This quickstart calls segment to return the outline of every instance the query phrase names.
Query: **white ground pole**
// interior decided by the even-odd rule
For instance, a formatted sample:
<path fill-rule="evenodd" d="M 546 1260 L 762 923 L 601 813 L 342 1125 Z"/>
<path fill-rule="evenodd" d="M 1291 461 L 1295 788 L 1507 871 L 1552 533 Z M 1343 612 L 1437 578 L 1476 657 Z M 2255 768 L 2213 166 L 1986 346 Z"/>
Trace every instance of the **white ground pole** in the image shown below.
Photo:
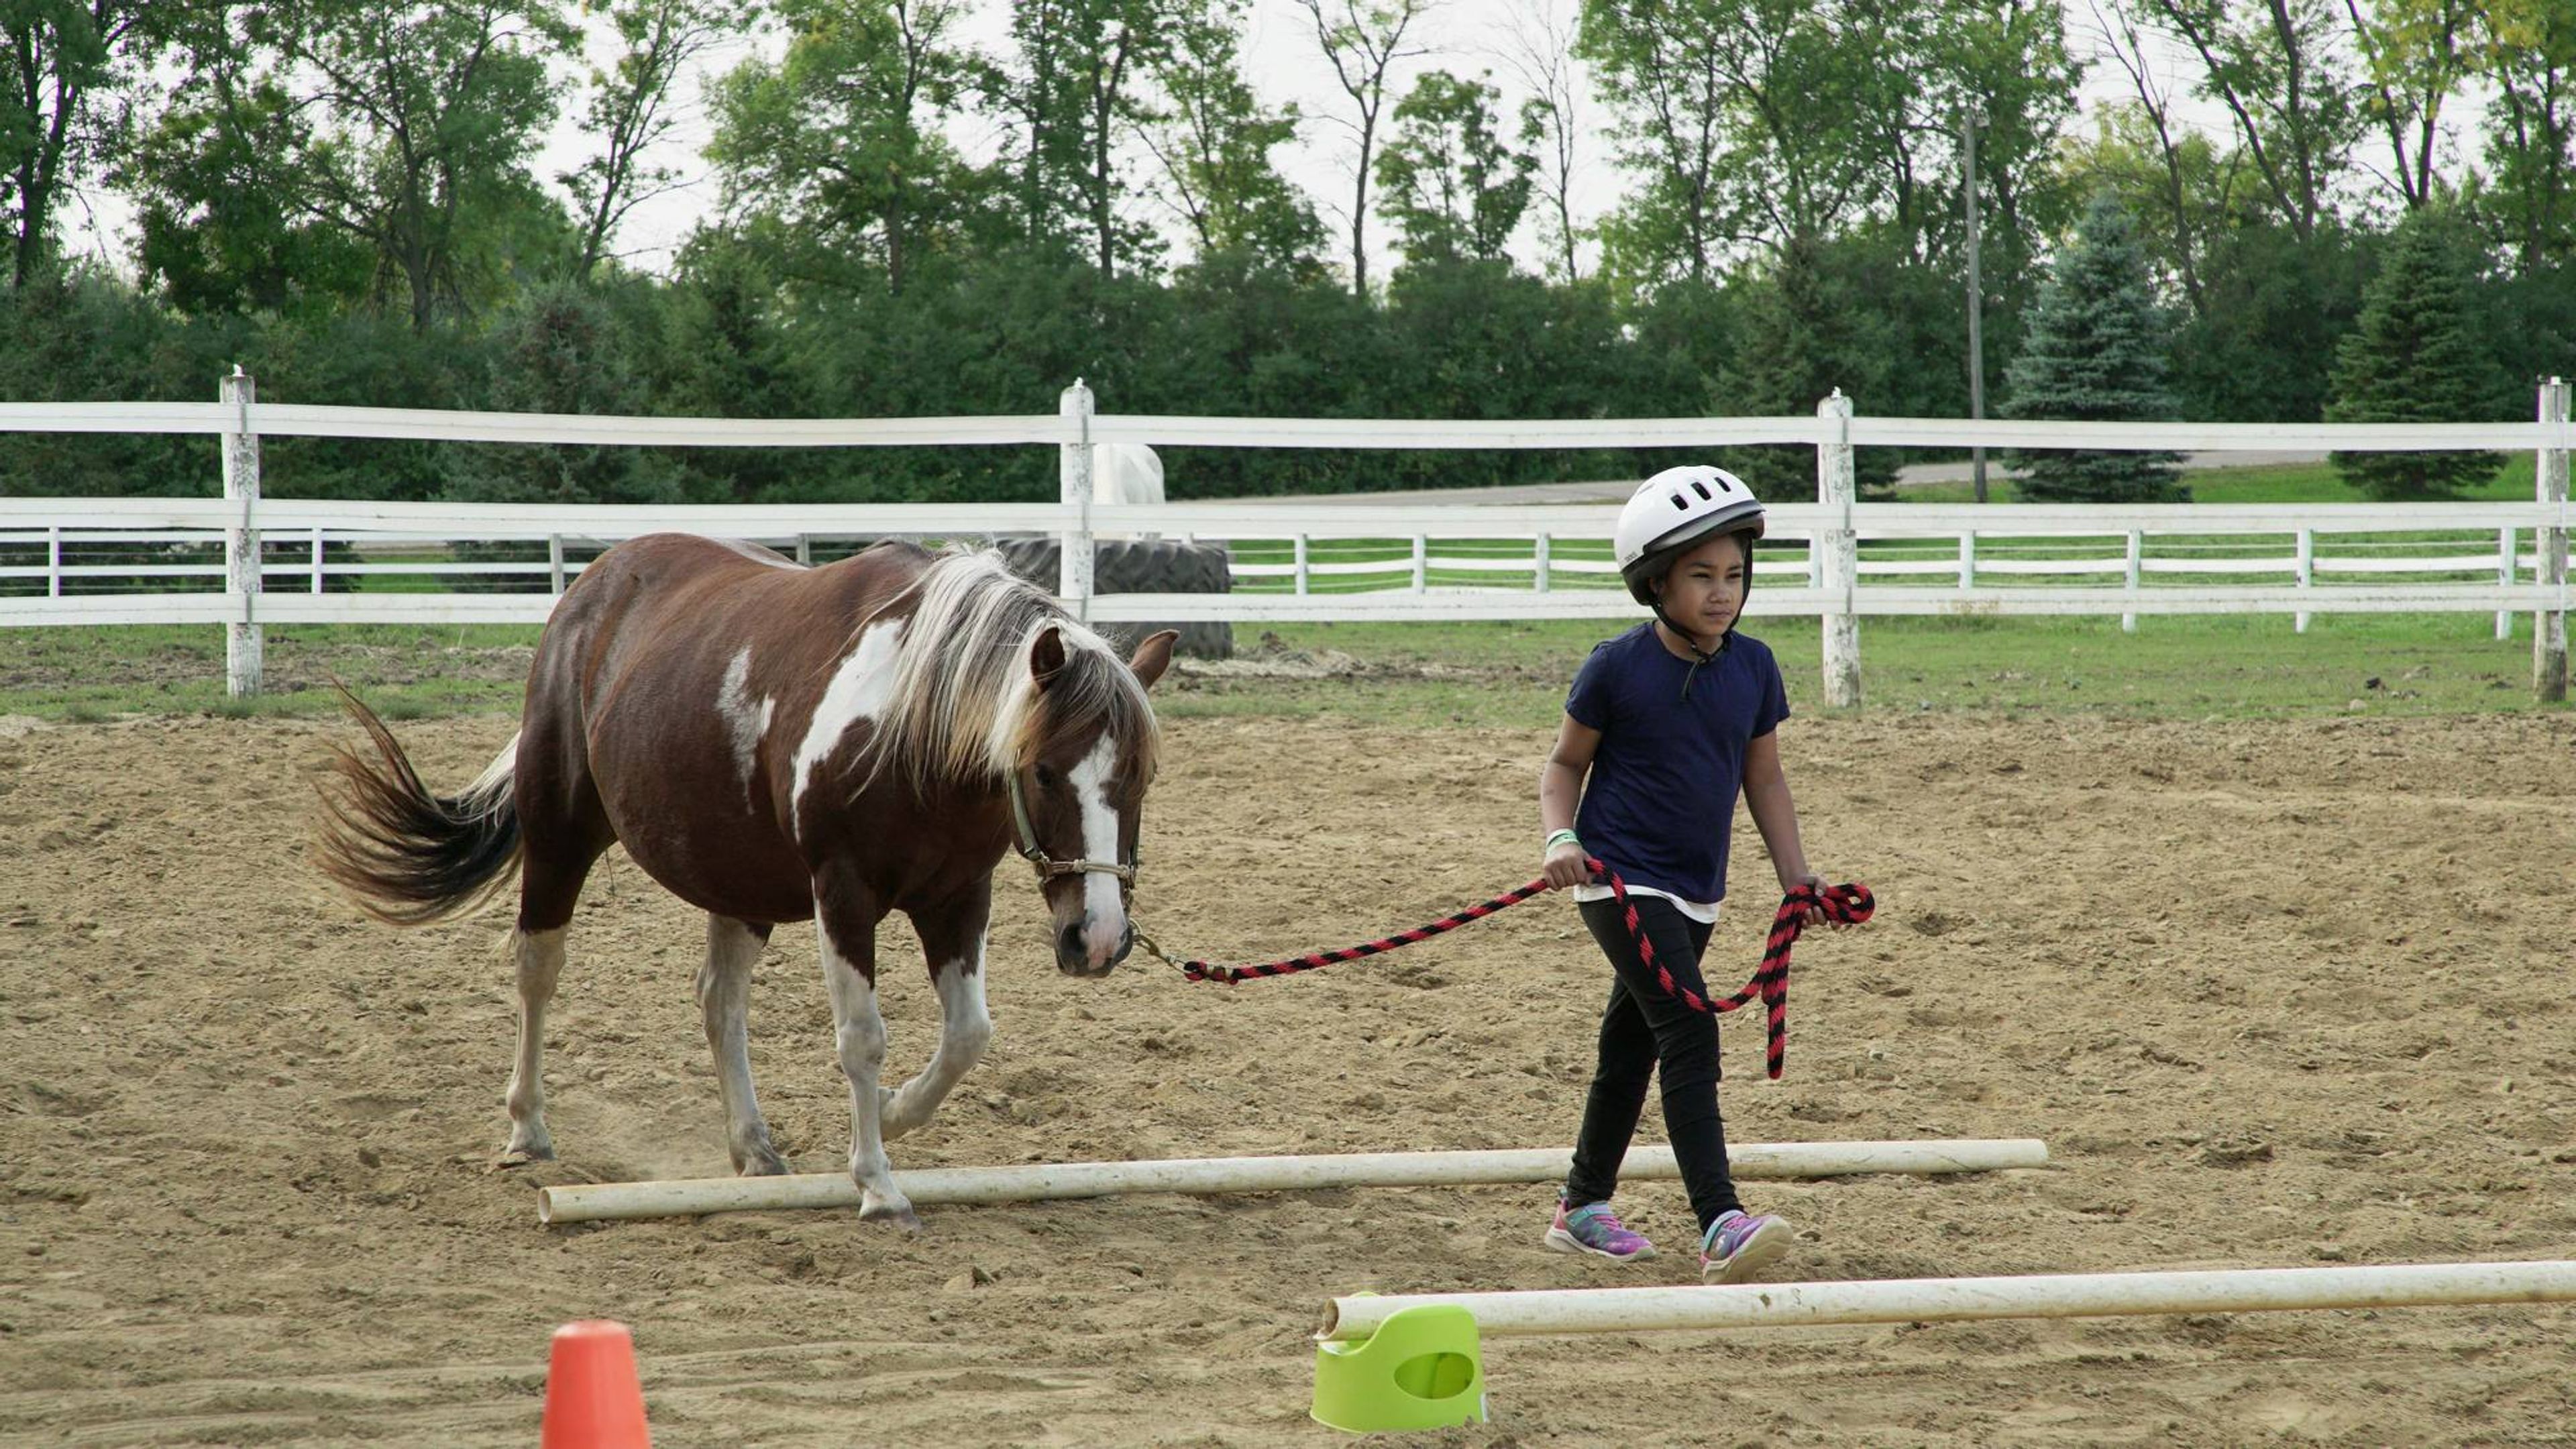
<path fill-rule="evenodd" d="M 911 1170 L 898 1177 L 916 1207 L 1082 1198 L 1135 1193 L 1253 1193 L 1367 1186 L 1389 1187 L 1532 1183 L 1560 1180 L 1570 1168 L 1571 1148 L 1546 1148 L 1159 1160 Z M 537 1193 L 540 1221 L 551 1224 L 638 1219 L 735 1211 L 856 1207 L 861 1193 L 846 1173 L 547 1186 Z M 1730 1166 L 1738 1180 L 1781 1180 L 1878 1173 L 1929 1175 L 2045 1167 L 2046 1144 L 2029 1138 L 1729 1145 Z M 1625 1159 L 1621 1177 L 1630 1180 L 1674 1180 L 1680 1175 L 1668 1146 L 1638 1146 Z"/>
<path fill-rule="evenodd" d="M 2541 1261 L 1794 1283 L 1344 1297 L 1330 1299 L 1318 1340 L 1364 1340 L 1396 1312 L 1423 1305 L 1464 1305 L 1485 1336 L 1820 1326 L 2047 1317 L 2072 1317 L 2477 1304 L 2576 1302 L 2576 1261 Z"/>
<path fill-rule="evenodd" d="M 255 380 L 237 365 L 232 373 L 219 379 L 219 403 L 233 411 L 234 425 L 220 436 L 223 496 L 239 510 L 226 535 L 227 587 L 239 609 L 238 617 L 227 621 L 227 697 L 252 697 L 262 691 L 264 664 L 264 634 L 257 620 L 257 602 L 263 586 L 262 549 L 255 515 L 260 494 L 260 441 L 250 427 L 249 410 L 256 397 Z"/>

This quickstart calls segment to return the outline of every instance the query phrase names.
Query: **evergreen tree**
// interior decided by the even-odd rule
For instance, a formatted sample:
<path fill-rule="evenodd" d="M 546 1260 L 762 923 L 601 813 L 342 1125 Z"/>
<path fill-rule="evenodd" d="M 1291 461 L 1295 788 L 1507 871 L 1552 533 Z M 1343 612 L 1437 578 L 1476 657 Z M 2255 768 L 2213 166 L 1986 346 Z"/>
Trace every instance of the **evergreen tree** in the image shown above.
<path fill-rule="evenodd" d="M 2094 196 L 2069 246 L 2057 257 L 2025 323 L 2023 347 L 2006 370 L 2004 416 L 2031 420 L 2128 421 L 2171 419 L 2175 410 L 2166 382 L 2170 329 L 2150 290 L 2145 256 L 2126 210 L 2108 192 Z M 2024 472 L 2017 490 L 2026 501 L 2175 502 L 2189 497 L 2178 481 L 2178 455 L 2168 452 L 2052 450 L 2014 453 L 2012 460 Z"/>
<path fill-rule="evenodd" d="M 2359 322 L 2338 343 L 2325 416 L 2331 422 L 2376 423 L 2460 422 L 2492 417 L 2492 365 L 2469 334 L 2467 297 L 2472 264 L 2456 241 L 2466 242 L 2442 219 L 2418 214 L 2399 224 L 2380 272 L 2367 288 Z M 2348 482 L 2373 499 L 2400 500 L 2445 496 L 2492 477 L 2502 459 L 2489 452 L 2383 453 L 2335 452 L 2331 461 Z"/>

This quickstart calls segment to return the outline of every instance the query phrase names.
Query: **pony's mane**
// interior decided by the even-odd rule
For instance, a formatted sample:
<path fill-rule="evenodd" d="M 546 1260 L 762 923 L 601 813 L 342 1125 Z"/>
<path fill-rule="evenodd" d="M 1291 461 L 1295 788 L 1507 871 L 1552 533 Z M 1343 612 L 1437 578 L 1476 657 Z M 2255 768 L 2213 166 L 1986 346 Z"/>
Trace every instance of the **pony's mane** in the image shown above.
<path fill-rule="evenodd" d="M 869 777 L 891 770 L 923 794 L 939 786 L 998 787 L 1056 746 L 1106 727 L 1119 741 L 1127 779 L 1151 778 L 1159 742 L 1155 717 L 1140 681 L 1104 640 L 1065 612 L 1052 596 L 1012 574 L 998 551 L 954 548 L 937 556 L 915 580 L 861 626 L 918 597 L 897 651 L 889 707 L 871 736 Z M 1044 692 L 1032 681 L 1029 655 L 1039 633 L 1050 626 L 1060 630 L 1066 663 Z"/>

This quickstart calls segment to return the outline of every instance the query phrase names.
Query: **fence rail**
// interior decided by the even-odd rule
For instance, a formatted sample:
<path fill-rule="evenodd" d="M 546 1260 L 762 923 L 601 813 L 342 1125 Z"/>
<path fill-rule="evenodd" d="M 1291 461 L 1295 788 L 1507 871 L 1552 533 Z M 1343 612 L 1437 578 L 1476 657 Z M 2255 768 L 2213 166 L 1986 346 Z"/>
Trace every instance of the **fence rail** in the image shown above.
<path fill-rule="evenodd" d="M 1866 615 L 2122 615 L 2264 613 L 2378 612 L 2494 611 L 2499 638 L 2519 610 L 2535 614 L 2535 690 L 2564 698 L 2568 449 L 2576 443 L 2563 382 L 2544 384 L 2535 423 L 2306 425 L 2015 422 L 1856 417 L 1839 393 L 1810 417 L 1481 422 L 1101 416 L 1077 382 L 1054 415 L 837 420 L 582 417 L 264 404 L 237 371 L 214 404 L 0 403 L 0 431 L 206 434 L 222 440 L 224 496 L 192 499 L 0 498 L 0 625 L 224 624 L 234 692 L 256 692 L 264 624 L 537 622 L 601 548 L 645 532 L 684 531 L 765 541 L 806 560 L 872 539 L 1054 536 L 1064 542 L 1059 591 L 1085 617 L 1104 622 L 1531 618 L 1632 614 L 1607 553 L 1615 506 L 1344 502 L 1099 503 L 1091 495 L 1093 444 L 1227 447 L 1573 449 L 1786 444 L 1817 449 L 1820 501 L 1774 505 L 1750 614 L 1822 619 L 1829 702 L 1858 703 L 1857 619 Z M 1063 485 L 1056 503 L 702 506 L 537 505 L 277 499 L 260 496 L 257 442 L 264 436 L 691 447 L 1056 446 Z M 1859 503 L 1853 493 L 1852 451 L 1859 446 L 1967 446 L 2195 451 L 2305 447 L 2353 451 L 2534 450 L 2539 462 L 2533 503 L 2004 505 Z M 1096 594 L 1088 576 L 1094 540 L 1175 534 L 1228 545 L 1235 591 L 1224 594 Z M 371 591 L 396 579 L 440 585 L 425 591 Z"/>

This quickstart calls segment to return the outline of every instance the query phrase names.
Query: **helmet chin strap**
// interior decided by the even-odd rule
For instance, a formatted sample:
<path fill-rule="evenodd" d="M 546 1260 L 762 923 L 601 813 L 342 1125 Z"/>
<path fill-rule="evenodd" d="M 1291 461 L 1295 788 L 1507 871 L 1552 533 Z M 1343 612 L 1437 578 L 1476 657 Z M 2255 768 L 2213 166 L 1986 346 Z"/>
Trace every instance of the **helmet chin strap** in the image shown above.
<path fill-rule="evenodd" d="M 1665 612 L 1662 601 L 1662 588 L 1660 580 L 1655 590 L 1656 600 L 1652 607 L 1655 617 L 1680 638 L 1692 656 L 1692 663 L 1686 673 L 1680 696 L 1685 701 L 1689 698 L 1690 688 L 1700 667 L 1712 663 L 1724 654 L 1731 643 L 1735 625 L 1733 620 L 1720 636 L 1715 651 L 1703 651 L 1699 646 L 1696 635 L 1680 626 Z M 1736 618 L 1740 619 L 1744 604 L 1748 601 L 1752 584 L 1751 549 L 1746 547 L 1746 561 L 1744 596 L 1738 603 Z"/>
<path fill-rule="evenodd" d="M 1733 629 L 1732 623 L 1720 637 L 1715 651 L 1703 651 L 1698 644 L 1696 636 L 1676 623 L 1663 609 L 1659 596 L 1653 611 L 1657 619 L 1679 637 L 1692 656 L 1692 662 L 1685 676 L 1680 698 L 1687 700 L 1698 669 L 1713 662 L 1725 652 L 1731 640 Z"/>

